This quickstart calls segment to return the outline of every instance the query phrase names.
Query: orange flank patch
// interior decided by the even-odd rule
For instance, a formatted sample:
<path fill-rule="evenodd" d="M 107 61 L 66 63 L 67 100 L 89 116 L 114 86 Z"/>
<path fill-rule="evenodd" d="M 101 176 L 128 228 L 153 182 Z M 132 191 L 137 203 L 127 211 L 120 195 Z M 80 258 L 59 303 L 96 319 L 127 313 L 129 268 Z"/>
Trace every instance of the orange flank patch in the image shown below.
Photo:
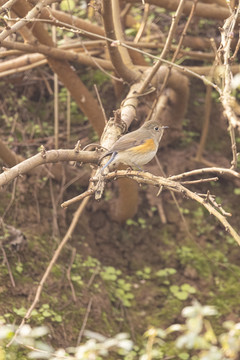
<path fill-rule="evenodd" d="M 130 149 L 130 151 L 143 153 L 151 151 L 155 151 L 156 147 L 156 146 L 153 139 L 147 139 L 143 144 L 136 146 Z"/>

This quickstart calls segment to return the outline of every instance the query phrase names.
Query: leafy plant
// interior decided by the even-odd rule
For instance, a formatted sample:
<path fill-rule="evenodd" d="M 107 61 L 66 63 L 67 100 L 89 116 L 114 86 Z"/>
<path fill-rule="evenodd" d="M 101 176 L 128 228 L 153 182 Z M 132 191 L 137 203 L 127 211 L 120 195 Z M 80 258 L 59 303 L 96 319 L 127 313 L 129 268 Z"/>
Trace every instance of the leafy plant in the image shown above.
<path fill-rule="evenodd" d="M 131 302 L 134 298 L 134 296 L 132 292 L 131 291 L 131 284 L 125 281 L 126 280 L 118 277 L 123 273 L 121 271 L 111 266 L 107 267 L 104 267 L 100 274 L 103 280 L 108 283 L 108 285 L 110 292 L 111 297 L 113 301 L 120 300 L 123 305 L 127 307 L 131 307 Z"/>
<path fill-rule="evenodd" d="M 188 295 L 192 294 L 196 293 L 196 289 L 187 283 L 180 286 L 174 285 L 170 286 L 170 291 L 177 299 L 181 300 L 185 300 L 190 296 Z"/>
<path fill-rule="evenodd" d="M 144 270 L 138 270 L 136 273 L 137 276 L 142 279 L 147 280 L 151 278 L 151 274 L 152 270 L 150 267 L 145 266 L 143 269 Z"/>

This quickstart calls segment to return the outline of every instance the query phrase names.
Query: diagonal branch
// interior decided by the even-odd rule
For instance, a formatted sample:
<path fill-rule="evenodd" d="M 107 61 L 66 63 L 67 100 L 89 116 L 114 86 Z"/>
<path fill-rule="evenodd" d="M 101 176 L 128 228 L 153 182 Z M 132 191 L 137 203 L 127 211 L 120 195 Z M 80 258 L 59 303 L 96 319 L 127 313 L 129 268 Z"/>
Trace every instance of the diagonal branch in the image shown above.
<path fill-rule="evenodd" d="M 117 171 L 106 174 L 105 181 L 115 180 L 122 177 L 127 177 L 132 179 L 136 181 L 141 184 L 143 183 L 159 187 L 159 189 L 163 188 L 180 193 L 185 197 L 189 198 L 199 203 L 207 209 L 210 214 L 217 218 L 219 222 L 223 225 L 226 231 L 229 232 L 240 246 L 240 236 L 235 230 L 229 223 L 225 217 L 218 211 L 204 198 L 193 192 L 179 183 L 159 176 L 156 176 L 150 173 L 145 172 L 139 173 L 139 171 Z M 92 181 L 96 180 L 93 177 Z"/>

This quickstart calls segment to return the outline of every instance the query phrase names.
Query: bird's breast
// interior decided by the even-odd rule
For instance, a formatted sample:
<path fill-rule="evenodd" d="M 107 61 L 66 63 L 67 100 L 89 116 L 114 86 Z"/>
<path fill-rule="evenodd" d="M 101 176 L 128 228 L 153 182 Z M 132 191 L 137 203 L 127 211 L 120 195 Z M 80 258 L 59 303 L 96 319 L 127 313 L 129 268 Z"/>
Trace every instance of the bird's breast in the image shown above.
<path fill-rule="evenodd" d="M 134 152 L 141 153 L 151 152 L 156 150 L 156 145 L 153 139 L 147 139 L 143 144 L 133 147 L 130 149 L 128 150 L 130 151 L 134 153 Z"/>

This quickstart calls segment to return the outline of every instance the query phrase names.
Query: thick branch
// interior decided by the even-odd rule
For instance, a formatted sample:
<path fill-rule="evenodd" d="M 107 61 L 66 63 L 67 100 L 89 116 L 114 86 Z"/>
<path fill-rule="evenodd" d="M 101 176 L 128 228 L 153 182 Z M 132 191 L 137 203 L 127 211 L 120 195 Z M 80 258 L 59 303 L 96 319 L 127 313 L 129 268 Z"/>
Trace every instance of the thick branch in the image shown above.
<path fill-rule="evenodd" d="M 75 62 L 79 62 L 85 65 L 93 67 L 98 69 L 98 65 L 107 70 L 113 70 L 113 67 L 110 61 L 100 59 L 85 55 L 80 54 L 73 51 L 67 50 L 63 50 L 61 49 L 40 44 L 34 45 L 23 43 L 6 41 L 2 41 L 1 45 L 6 48 L 18 50 L 31 53 L 40 53 L 53 58 L 61 60 L 66 60 Z"/>
<path fill-rule="evenodd" d="M 119 0 L 111 0 L 112 6 L 112 13 L 114 29 L 114 32 L 117 40 L 121 41 L 125 41 L 122 29 L 121 21 L 120 16 L 119 17 L 120 11 Z M 124 64 L 129 68 L 133 68 L 133 65 L 127 49 L 125 48 L 119 47 L 119 49 L 118 49 L 121 56 Z"/>
<path fill-rule="evenodd" d="M 59 26 L 59 22 L 67 24 L 71 26 L 73 25 L 74 26 L 82 30 L 84 30 L 88 32 L 87 37 L 91 39 L 95 39 L 97 38 L 93 35 L 95 34 L 103 36 L 105 35 L 104 30 L 102 27 L 93 24 L 87 21 L 74 16 L 71 14 L 69 14 L 59 11 L 48 8 L 44 8 L 41 13 L 41 18 L 50 20 L 50 23 Z"/>
<path fill-rule="evenodd" d="M 130 83 L 138 80 L 140 76 L 140 73 L 138 73 L 130 69 L 124 64 L 117 46 L 117 39 L 114 31 L 114 27 L 112 14 L 112 10 L 111 1 L 107 0 L 103 0 L 103 18 L 106 35 L 108 38 L 112 39 L 112 43 L 111 44 L 108 40 L 107 44 L 112 63 L 117 73 L 121 78 Z"/>
<path fill-rule="evenodd" d="M 207 4 L 199 2 L 196 8 L 196 10 L 195 15 L 200 17 L 216 19 L 223 20 L 227 18 L 230 14 L 229 9 L 224 7 L 219 6 L 214 4 Z M 162 7 L 171 11 L 175 11 L 177 8 L 179 4 L 179 0 L 145 0 L 145 3 L 156 5 L 160 7 Z M 192 5 L 192 1 L 189 0 L 185 3 L 183 11 L 186 15 L 189 15 L 191 11 Z M 128 2 L 132 3 L 141 2 L 141 0 L 128 0 Z"/>
<path fill-rule="evenodd" d="M 76 161 L 84 163 L 97 163 L 99 156 L 96 152 L 82 151 L 76 152 L 76 150 L 69 150 L 56 150 L 44 151 L 30 158 L 25 160 L 11 168 L 4 171 L 0 176 L 0 187 L 6 184 L 15 178 L 24 174 L 37 167 L 37 166 L 49 163 L 56 163 L 62 161 Z"/>
<path fill-rule="evenodd" d="M 104 127 L 104 119 L 100 108 L 97 101 L 94 98 L 91 93 L 82 82 L 76 73 L 67 61 L 62 61 L 50 58 L 48 58 L 48 62 L 54 72 L 58 75 L 60 79 L 69 91 L 76 102 L 88 118 L 98 135 L 100 135 Z M 32 28 L 33 33 L 40 42 L 51 47 L 55 46 L 50 36 L 41 23 L 36 22 Z M 14 5 L 13 9 L 20 17 L 24 17 L 29 10 L 30 6 L 25 0 L 20 0 Z"/>

